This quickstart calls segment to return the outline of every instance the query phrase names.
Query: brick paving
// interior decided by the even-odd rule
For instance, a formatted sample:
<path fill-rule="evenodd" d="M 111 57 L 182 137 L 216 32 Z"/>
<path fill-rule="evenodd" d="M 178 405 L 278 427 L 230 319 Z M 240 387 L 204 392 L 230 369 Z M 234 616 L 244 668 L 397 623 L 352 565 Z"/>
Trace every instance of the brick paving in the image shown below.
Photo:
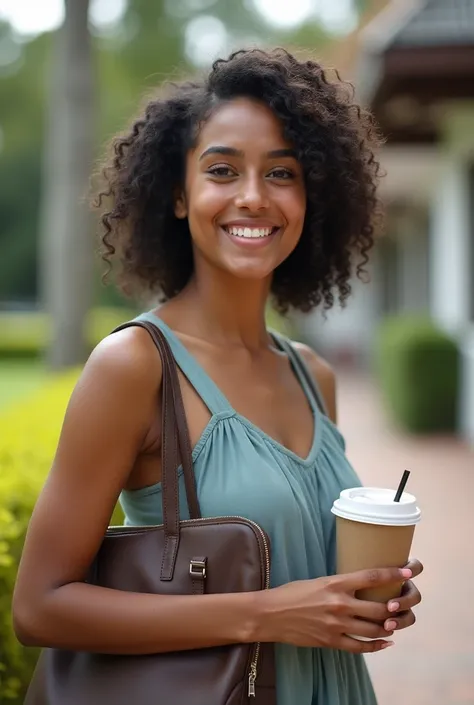
<path fill-rule="evenodd" d="M 408 488 L 418 497 L 424 520 L 417 526 L 412 554 L 424 562 L 425 570 L 417 583 L 423 595 L 423 602 L 417 609 L 417 625 L 394 636 L 397 645 L 386 651 L 367 657 L 380 705 L 474 705 L 474 451 L 458 439 L 447 437 L 410 437 L 395 429 L 384 412 L 373 383 L 368 377 L 343 373 L 339 379 L 338 399 L 339 407 L 339 425 L 346 438 L 348 455 L 365 485 L 395 487 L 405 468 L 412 470 Z"/>

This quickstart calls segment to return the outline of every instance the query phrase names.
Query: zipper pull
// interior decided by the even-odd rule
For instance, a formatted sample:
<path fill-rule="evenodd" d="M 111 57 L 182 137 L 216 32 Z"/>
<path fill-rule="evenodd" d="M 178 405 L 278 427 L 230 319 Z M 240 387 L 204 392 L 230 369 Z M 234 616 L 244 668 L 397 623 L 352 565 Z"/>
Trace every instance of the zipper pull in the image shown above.
<path fill-rule="evenodd" d="M 256 675 L 256 669 L 253 667 L 249 675 L 248 684 L 248 696 L 250 697 L 254 697 L 256 696 L 255 685 L 257 673 Z"/>

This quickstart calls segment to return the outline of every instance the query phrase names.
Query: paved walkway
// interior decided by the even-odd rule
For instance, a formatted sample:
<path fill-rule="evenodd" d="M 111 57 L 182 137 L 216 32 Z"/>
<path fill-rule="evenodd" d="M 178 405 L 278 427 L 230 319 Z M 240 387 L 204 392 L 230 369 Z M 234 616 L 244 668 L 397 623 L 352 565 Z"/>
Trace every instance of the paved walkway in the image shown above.
<path fill-rule="evenodd" d="M 422 560 L 426 569 L 417 581 L 424 600 L 417 610 L 417 625 L 395 636 L 396 645 L 387 651 L 368 656 L 367 661 L 373 677 L 380 705 L 474 705 L 474 451 L 458 440 L 446 437 L 418 438 L 407 437 L 395 430 L 387 420 L 371 380 L 361 377 L 342 374 L 339 383 L 339 425 L 346 437 L 348 455 L 366 485 L 396 487 L 405 467 L 412 471 L 408 488 L 417 496 L 424 517 L 416 531 L 412 554 Z"/>

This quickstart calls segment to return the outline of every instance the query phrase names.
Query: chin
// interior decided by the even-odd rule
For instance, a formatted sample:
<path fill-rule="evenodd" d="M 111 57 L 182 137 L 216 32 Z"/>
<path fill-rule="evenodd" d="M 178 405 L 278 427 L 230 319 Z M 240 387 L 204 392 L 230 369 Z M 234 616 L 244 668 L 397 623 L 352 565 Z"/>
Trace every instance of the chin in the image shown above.
<path fill-rule="evenodd" d="M 225 266 L 224 268 L 226 272 L 238 279 L 257 281 L 262 281 L 267 279 L 273 274 L 275 267 L 261 266 L 256 263 L 250 264 L 239 266 Z"/>

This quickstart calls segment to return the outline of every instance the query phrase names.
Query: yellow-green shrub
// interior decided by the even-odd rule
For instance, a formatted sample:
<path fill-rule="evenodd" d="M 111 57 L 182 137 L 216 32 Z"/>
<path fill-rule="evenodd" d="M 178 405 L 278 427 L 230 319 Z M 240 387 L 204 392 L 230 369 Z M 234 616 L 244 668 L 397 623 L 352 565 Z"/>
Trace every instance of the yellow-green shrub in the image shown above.
<path fill-rule="evenodd" d="M 78 374 L 77 370 L 52 379 L 29 399 L 10 408 L 0 416 L 0 702 L 23 702 L 22 695 L 31 675 L 37 655 L 34 650 L 25 649 L 19 645 L 14 636 L 11 624 L 11 599 L 21 550 L 32 509 L 48 472 L 55 449 L 68 399 Z"/>
<path fill-rule="evenodd" d="M 10 408 L 0 415 L 0 702 L 22 703 L 25 688 L 29 681 L 38 653 L 31 649 L 25 649 L 16 641 L 11 624 L 11 599 L 19 560 L 27 526 L 36 500 L 50 467 L 55 450 L 68 400 L 79 373 L 77 369 L 62 375 L 51 377 L 46 384 L 28 399 Z M 122 521 L 118 510 L 113 519 L 114 524 Z"/>

